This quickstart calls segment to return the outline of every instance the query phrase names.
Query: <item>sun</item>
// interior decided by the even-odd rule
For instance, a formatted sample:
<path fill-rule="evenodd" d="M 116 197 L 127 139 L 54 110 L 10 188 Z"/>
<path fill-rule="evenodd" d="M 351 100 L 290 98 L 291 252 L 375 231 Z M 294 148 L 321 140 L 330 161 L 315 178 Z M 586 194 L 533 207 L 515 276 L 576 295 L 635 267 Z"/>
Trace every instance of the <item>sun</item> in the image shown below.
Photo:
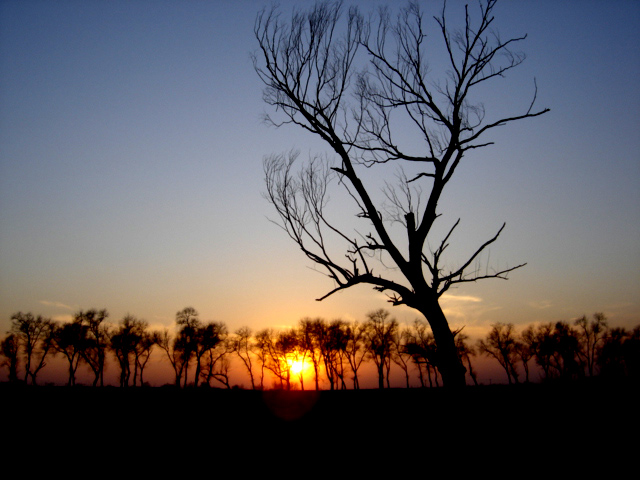
<path fill-rule="evenodd" d="M 304 371 L 305 367 L 304 362 L 301 360 L 295 360 L 290 363 L 290 372 L 294 374 L 298 375 Z"/>

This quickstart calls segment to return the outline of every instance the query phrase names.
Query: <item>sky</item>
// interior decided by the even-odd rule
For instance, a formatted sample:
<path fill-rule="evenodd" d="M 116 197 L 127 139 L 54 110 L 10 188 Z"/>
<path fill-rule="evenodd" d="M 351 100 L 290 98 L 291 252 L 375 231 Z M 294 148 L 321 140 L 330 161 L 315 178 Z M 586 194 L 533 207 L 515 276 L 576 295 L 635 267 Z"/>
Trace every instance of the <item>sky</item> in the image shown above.
<path fill-rule="evenodd" d="M 64 320 L 80 309 L 107 308 L 113 323 L 130 313 L 158 328 L 173 327 L 176 312 L 189 305 L 199 310 L 201 320 L 224 321 L 231 331 L 246 324 L 254 329 L 294 325 L 305 316 L 362 320 L 372 310 L 387 307 L 400 322 L 411 322 L 420 315 L 406 307 L 392 307 L 382 295 L 364 286 L 338 293 L 321 302 L 314 301 L 334 287 L 273 222 L 276 213 L 264 198 L 263 157 L 298 148 L 302 157 L 327 150 L 313 135 L 292 126 L 276 129 L 263 123 L 264 113 L 273 113 L 262 99 L 262 85 L 253 68 L 251 54 L 258 47 L 253 32 L 255 16 L 267 1 L 67 1 L 0 1 L 0 333 L 8 331 L 12 313 L 23 311 Z M 441 301 L 452 326 L 480 337 L 493 322 L 527 323 L 566 320 L 603 311 L 612 325 L 630 327 L 640 323 L 640 82 L 640 1 L 518 1 L 498 3 L 495 24 L 503 37 L 528 35 L 519 47 L 528 55 L 524 64 L 481 93 L 489 115 L 517 114 L 527 109 L 537 82 L 537 107 L 551 109 L 548 114 L 499 128 L 490 136 L 495 145 L 467 155 L 440 202 L 441 229 L 461 218 L 448 260 L 458 264 L 506 223 L 506 228 L 483 261 L 496 268 L 528 263 L 504 280 L 489 280 L 464 285 L 447 293 Z M 440 12 L 440 2 L 423 2 L 427 19 Z M 283 14 L 310 2 L 281 1 Z M 378 3 L 360 0 L 359 6 L 367 12 Z M 432 21 L 427 33 L 438 39 Z M 341 203 L 338 215 L 351 214 Z M 462 3 L 449 2 L 453 11 Z"/>

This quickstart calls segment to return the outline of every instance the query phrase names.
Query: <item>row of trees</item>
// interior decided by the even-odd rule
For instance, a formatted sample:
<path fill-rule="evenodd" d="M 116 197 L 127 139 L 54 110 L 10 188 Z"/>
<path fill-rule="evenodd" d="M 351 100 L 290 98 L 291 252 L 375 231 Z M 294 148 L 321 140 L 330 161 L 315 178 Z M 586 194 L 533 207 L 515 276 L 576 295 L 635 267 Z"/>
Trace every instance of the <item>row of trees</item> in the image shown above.
<path fill-rule="evenodd" d="M 519 366 L 521 366 L 525 381 L 530 382 L 530 366 L 532 361 L 540 368 L 543 379 L 572 379 L 599 374 L 609 377 L 640 377 L 640 325 L 629 331 L 623 328 L 609 328 L 604 313 L 595 313 L 590 321 L 585 315 L 572 323 L 561 321 L 528 326 L 520 333 L 516 334 L 513 324 L 495 323 L 486 338 L 477 342 L 477 350 L 479 354 L 484 354 L 497 360 L 506 373 L 509 384 L 518 383 L 520 378 Z"/>
<path fill-rule="evenodd" d="M 318 390 L 325 379 L 331 389 L 360 389 L 363 364 L 371 362 L 375 368 L 379 388 L 390 387 L 391 367 L 401 370 L 407 388 L 415 375 L 422 387 L 440 386 L 441 374 L 437 365 L 438 352 L 434 335 L 425 321 L 417 320 L 411 325 L 402 326 L 384 309 L 369 312 L 364 322 L 302 318 L 296 327 L 283 330 L 268 328 L 255 332 L 245 326 L 230 334 L 223 322 L 202 322 L 195 308 L 188 307 L 176 313 L 176 331 L 150 331 L 147 322 L 128 314 L 115 325 L 107 323 L 108 311 L 93 309 L 76 313 L 71 322 L 61 323 L 39 316 L 20 312 L 13 315 L 11 329 L 1 343 L 2 365 L 9 368 L 9 381 L 19 381 L 18 372 L 22 367 L 24 383 L 37 384 L 37 376 L 53 355 L 60 354 L 66 359 L 68 367 L 68 385 L 76 384 L 76 372 L 82 363 L 94 374 L 93 386 L 103 385 L 107 356 L 111 354 L 119 371 L 119 386 L 144 385 L 143 373 L 155 348 L 163 351 L 173 370 L 174 384 L 178 387 L 219 384 L 231 389 L 230 372 L 233 358 L 248 375 L 252 389 L 263 389 L 268 378 L 275 379 L 275 387 L 289 389 L 296 385 L 305 390 L 305 379 L 313 378 L 313 388 Z M 620 328 L 609 329 L 604 314 L 596 313 L 591 321 L 583 317 L 571 324 L 565 321 L 528 326 L 518 334 L 512 324 L 495 323 L 485 338 L 472 345 L 462 330 L 454 331 L 457 352 L 473 383 L 478 384 L 471 357 L 485 355 L 498 361 L 506 373 L 508 383 L 519 383 L 523 371 L 525 383 L 532 378 L 532 366 L 537 364 L 541 379 L 572 379 L 599 374 L 609 376 L 640 376 L 640 325 L 631 331 Z"/>
<path fill-rule="evenodd" d="M 148 332 L 148 323 L 129 315 L 125 316 L 116 327 L 106 322 L 109 313 L 104 310 L 92 309 L 76 313 L 71 322 L 57 322 L 52 319 L 27 313 L 18 312 L 11 317 L 12 327 L 0 344 L 0 355 L 3 365 L 9 369 L 9 382 L 17 382 L 20 360 L 24 361 L 24 382 L 36 385 L 38 375 L 52 357 L 60 353 L 66 360 L 68 367 L 68 385 L 75 385 L 77 369 L 84 363 L 94 374 L 93 386 L 104 386 L 104 373 L 109 351 L 113 354 L 120 369 L 120 386 L 126 386 L 130 383 L 133 368 L 133 384 L 142 383 L 144 369 L 148 362 L 153 347 L 159 338 L 155 332 Z"/>

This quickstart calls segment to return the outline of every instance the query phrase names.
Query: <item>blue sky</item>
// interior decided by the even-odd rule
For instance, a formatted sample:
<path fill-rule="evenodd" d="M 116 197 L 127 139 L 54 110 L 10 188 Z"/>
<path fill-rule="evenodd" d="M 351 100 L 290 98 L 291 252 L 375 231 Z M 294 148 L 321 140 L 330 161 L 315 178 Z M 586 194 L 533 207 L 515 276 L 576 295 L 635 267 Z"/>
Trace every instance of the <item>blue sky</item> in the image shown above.
<path fill-rule="evenodd" d="M 304 315 L 361 319 L 372 309 L 389 307 L 384 298 L 366 287 L 345 291 L 320 303 L 313 300 L 331 289 L 330 281 L 314 270 L 294 244 L 269 219 L 275 215 L 263 197 L 262 159 L 267 154 L 299 148 L 303 155 L 326 149 L 318 140 L 293 127 L 274 129 L 263 124 L 262 86 L 253 69 L 250 53 L 258 47 L 252 33 L 255 15 L 266 2 L 242 1 L 111 1 L 1 1 L 0 6 L 0 331 L 6 331 L 13 312 L 26 311 L 62 319 L 79 309 L 107 308 L 115 322 L 129 312 L 159 327 L 172 325 L 176 311 L 193 305 L 205 320 L 223 320 L 232 329 L 247 324 L 254 328 L 293 324 Z M 640 149 L 638 112 L 640 108 L 640 3 L 633 1 L 499 2 L 495 22 L 503 37 L 529 34 L 520 47 L 528 54 L 526 62 L 482 95 L 489 114 L 517 113 L 527 109 L 537 78 L 539 106 L 551 108 L 551 113 L 499 129 L 491 136 L 496 145 L 468 155 L 441 201 L 442 229 L 462 218 L 449 258 L 454 265 L 506 222 L 508 226 L 489 254 L 492 266 L 529 263 L 505 281 L 490 280 L 452 290 L 442 301 L 452 323 L 478 335 L 492 322 L 554 321 L 604 311 L 615 325 L 631 326 L 640 323 Z M 394 309 L 397 319 L 409 322 L 418 316 L 408 309 Z M 439 13 L 440 2 L 425 2 L 426 18 Z M 283 1 L 282 10 L 287 13 L 295 2 Z M 365 11 L 377 3 L 360 1 Z"/>

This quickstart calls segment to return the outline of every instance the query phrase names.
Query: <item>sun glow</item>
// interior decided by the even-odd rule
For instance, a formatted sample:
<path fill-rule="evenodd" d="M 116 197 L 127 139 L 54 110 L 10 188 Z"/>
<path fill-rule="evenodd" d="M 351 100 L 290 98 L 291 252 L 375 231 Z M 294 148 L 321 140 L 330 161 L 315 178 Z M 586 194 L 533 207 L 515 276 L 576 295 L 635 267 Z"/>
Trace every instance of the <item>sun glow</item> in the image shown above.
<path fill-rule="evenodd" d="M 305 362 L 301 360 L 295 360 L 290 362 L 290 371 L 292 374 L 299 375 L 305 370 Z"/>

